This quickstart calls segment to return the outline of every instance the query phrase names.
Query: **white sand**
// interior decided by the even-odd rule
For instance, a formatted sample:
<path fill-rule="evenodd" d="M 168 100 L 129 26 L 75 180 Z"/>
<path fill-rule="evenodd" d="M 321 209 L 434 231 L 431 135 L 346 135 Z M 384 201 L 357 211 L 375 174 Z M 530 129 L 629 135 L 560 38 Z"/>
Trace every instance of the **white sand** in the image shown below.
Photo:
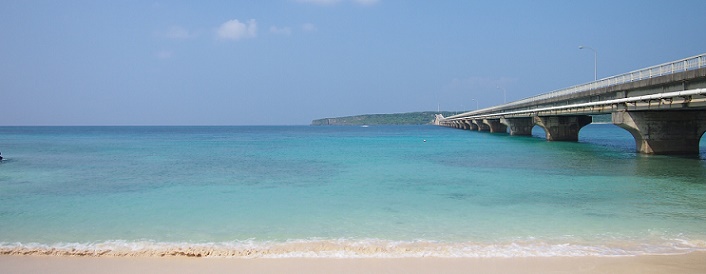
<path fill-rule="evenodd" d="M 55 256 L 16 256 L 10 255 L 0 256 L 0 273 L 706 273 L 706 252 L 696 252 L 683 255 L 621 257 L 555 257 L 515 258 L 459 258 L 455 259 L 433 258 L 379 259 L 310 259 L 306 258 L 280 259 L 196 258 L 176 257 L 166 258 L 144 257 L 77 257 Z"/>

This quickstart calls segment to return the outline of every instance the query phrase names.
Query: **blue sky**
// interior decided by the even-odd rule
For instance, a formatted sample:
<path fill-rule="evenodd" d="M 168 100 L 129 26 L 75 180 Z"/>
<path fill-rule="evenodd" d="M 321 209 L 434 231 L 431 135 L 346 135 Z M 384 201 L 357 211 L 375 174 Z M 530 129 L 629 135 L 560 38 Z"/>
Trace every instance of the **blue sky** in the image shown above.
<path fill-rule="evenodd" d="M 437 110 L 468 110 L 503 103 L 503 91 L 511 101 L 593 80 L 593 52 L 578 46 L 589 46 L 598 52 L 598 79 L 706 52 L 703 13 L 706 1 L 419 1 L 388 0 L 151 1 L 1 1 L 0 7 L 0 125 L 301 125 L 318 118 L 374 113 L 392 113 Z"/>

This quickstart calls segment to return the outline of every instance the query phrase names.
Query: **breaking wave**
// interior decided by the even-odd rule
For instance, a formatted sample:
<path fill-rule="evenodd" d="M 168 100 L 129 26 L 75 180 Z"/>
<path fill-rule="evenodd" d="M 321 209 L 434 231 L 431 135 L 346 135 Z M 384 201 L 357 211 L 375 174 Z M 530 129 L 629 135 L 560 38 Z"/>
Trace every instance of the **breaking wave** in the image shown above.
<path fill-rule="evenodd" d="M 134 257 L 221 257 L 248 258 L 403 258 L 426 257 L 455 258 L 529 257 L 623 256 L 682 254 L 698 251 L 706 251 L 706 241 L 690 241 L 679 239 L 666 240 L 658 243 L 642 244 L 615 243 L 599 245 L 564 243 L 547 243 L 535 241 L 523 241 L 503 243 L 483 244 L 467 242 L 461 243 L 426 241 L 392 241 L 375 239 L 361 240 L 338 239 L 334 240 L 311 239 L 309 240 L 293 240 L 282 242 L 252 240 L 214 243 L 182 243 L 147 241 L 126 241 L 120 240 L 90 243 L 58 243 L 52 244 L 30 243 L 0 243 L 0 255 L 28 255 Z"/>

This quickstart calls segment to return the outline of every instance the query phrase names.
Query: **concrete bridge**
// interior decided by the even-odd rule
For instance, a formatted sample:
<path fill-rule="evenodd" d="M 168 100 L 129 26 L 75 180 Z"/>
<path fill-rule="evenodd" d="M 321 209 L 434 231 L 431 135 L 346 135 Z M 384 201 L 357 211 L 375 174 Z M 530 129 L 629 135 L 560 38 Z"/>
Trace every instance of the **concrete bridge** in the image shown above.
<path fill-rule="evenodd" d="M 637 152 L 649 154 L 699 154 L 699 141 L 706 130 L 706 53 L 700 55 L 610 77 L 588 83 L 550 92 L 505 104 L 446 117 L 437 114 L 435 124 L 459 129 L 506 133 L 513 135 L 531 135 L 532 128 L 537 125 L 544 129 L 547 141 L 577 141 L 580 129 L 593 121 L 590 115 L 611 114 L 613 123 L 629 131 L 635 139 Z"/>

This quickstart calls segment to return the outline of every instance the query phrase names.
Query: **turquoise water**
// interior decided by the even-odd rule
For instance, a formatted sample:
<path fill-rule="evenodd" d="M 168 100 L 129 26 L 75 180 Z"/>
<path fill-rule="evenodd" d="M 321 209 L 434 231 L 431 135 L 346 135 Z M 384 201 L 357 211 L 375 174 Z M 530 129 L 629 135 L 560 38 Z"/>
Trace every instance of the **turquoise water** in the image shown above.
<path fill-rule="evenodd" d="M 6 159 L 0 163 L 0 250 L 6 253 L 54 252 L 58 254 L 109 253 L 120 255 L 181 255 L 174 250 L 190 250 L 190 255 L 264 257 L 406 257 L 601 256 L 684 253 L 706 248 L 706 145 L 701 141 L 701 157 L 686 158 L 635 154 L 633 138 L 625 131 L 612 125 L 590 125 L 582 129 L 579 143 L 547 142 L 537 126 L 533 137 L 518 137 L 429 126 L 348 127 L 0 127 L 0 150 Z"/>

